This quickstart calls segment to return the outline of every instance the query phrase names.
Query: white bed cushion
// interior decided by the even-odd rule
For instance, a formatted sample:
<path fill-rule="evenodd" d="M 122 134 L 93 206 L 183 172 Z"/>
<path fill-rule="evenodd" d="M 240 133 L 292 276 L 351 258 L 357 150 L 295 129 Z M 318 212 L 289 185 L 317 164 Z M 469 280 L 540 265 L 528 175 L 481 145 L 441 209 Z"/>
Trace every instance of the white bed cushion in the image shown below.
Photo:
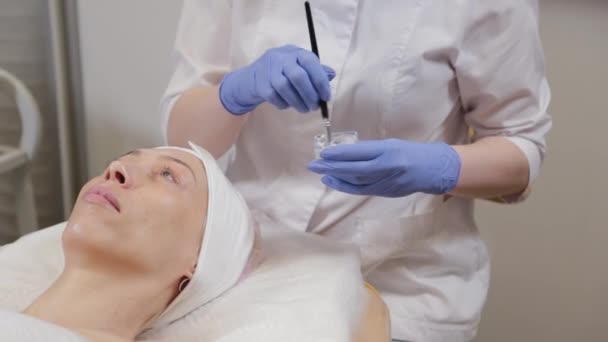
<path fill-rule="evenodd" d="M 159 330 L 145 332 L 137 340 L 172 341 L 217 341 L 221 342 L 248 341 L 282 342 L 287 341 L 348 341 L 359 324 L 361 312 L 367 298 L 360 272 L 360 263 L 357 253 L 345 246 L 340 246 L 314 235 L 262 227 L 264 260 L 256 270 L 228 293 L 176 322 Z M 12 244 L 0 248 L 0 309 L 23 310 L 57 278 L 63 266 L 63 255 L 61 247 L 61 234 L 65 225 L 60 224 L 26 236 Z"/>

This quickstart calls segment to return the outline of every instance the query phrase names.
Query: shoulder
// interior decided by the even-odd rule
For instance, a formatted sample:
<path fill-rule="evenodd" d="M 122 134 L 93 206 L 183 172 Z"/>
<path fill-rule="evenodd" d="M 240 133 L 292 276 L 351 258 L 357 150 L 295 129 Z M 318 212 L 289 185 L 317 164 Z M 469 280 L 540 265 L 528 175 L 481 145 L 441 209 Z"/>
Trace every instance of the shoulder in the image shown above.
<path fill-rule="evenodd" d="M 85 338 L 90 342 L 133 342 L 133 341 L 102 332 L 99 331 L 82 329 L 83 330 L 76 330 L 77 333 Z"/>
<path fill-rule="evenodd" d="M 390 321 L 388 308 L 377 291 L 370 285 L 366 283 L 367 304 L 363 313 L 361 322 L 358 330 L 353 338 L 353 342 L 374 341 L 390 341 Z"/>

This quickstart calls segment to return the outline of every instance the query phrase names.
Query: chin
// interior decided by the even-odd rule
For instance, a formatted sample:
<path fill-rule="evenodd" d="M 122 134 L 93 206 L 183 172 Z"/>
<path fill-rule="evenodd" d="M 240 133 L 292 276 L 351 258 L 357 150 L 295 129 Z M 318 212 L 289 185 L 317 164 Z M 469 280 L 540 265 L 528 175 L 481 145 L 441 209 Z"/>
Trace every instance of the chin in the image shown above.
<path fill-rule="evenodd" d="M 99 253 L 112 248 L 125 238 L 120 236 L 125 233 L 119 230 L 119 226 L 112 220 L 94 215 L 74 215 L 74 212 L 68 221 L 62 236 L 63 245 L 66 252 L 69 250 L 81 250 L 79 251 L 91 250 L 91 252 Z"/>

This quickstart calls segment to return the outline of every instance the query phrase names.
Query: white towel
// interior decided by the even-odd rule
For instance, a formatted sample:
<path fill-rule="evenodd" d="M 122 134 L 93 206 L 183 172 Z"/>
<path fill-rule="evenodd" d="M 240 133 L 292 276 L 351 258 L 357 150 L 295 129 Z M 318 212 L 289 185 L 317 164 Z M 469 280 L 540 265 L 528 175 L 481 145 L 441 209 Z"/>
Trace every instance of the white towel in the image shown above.
<path fill-rule="evenodd" d="M 263 341 L 268 342 L 348 342 L 359 329 L 363 312 L 368 299 L 360 269 L 360 262 L 357 250 L 311 234 L 299 232 L 262 222 L 261 226 L 264 260 L 251 275 L 220 297 L 183 318 L 165 327 L 148 331 L 137 338 L 138 341 L 162 341 L 197 342 L 201 341 L 228 342 Z"/>
<path fill-rule="evenodd" d="M 5 342 L 45 342 L 49 341 L 58 342 L 87 342 L 84 338 L 74 333 L 69 330 L 54 324 L 23 314 L 11 311 L 7 311 L 0 309 L 0 341 Z"/>
<path fill-rule="evenodd" d="M 274 227 L 263 220 L 259 220 L 262 234 L 261 248 L 264 254 L 264 260 L 252 274 L 218 298 L 169 325 L 149 330 L 136 339 L 140 341 L 173 342 L 195 342 L 202 341 L 225 342 L 256 341 L 272 342 L 347 341 L 358 328 L 366 296 L 357 251 L 315 235 L 293 231 L 280 226 Z M 15 311 L 23 310 L 56 279 L 63 267 L 63 255 L 61 245 L 61 236 L 66 224 L 61 224 L 27 235 L 16 242 L 0 249 L 0 308 Z M 0 333 L 0 342 L 4 340 Z"/>
<path fill-rule="evenodd" d="M 155 321 L 151 322 L 150 327 L 163 326 L 183 317 L 198 308 L 210 302 L 235 285 L 248 267 L 249 261 L 253 258 L 254 246 L 256 238 L 256 229 L 250 212 L 242 196 L 235 190 L 227 179 L 211 154 L 199 146 L 190 142 L 191 149 L 176 147 L 160 147 L 164 149 L 175 149 L 189 153 L 200 159 L 204 166 L 206 172 L 208 185 L 208 205 L 204 236 L 195 272 L 187 287 L 177 296 L 167 308 Z"/>

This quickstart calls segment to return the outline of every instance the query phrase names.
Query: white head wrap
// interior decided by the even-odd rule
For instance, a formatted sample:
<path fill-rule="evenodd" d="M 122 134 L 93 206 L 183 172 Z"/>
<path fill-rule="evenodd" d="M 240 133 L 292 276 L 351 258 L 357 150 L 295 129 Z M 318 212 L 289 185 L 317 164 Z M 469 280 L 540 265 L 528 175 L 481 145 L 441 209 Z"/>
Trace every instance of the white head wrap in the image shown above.
<path fill-rule="evenodd" d="M 256 237 L 256 229 L 249 210 L 244 200 L 227 179 L 212 155 L 202 148 L 190 142 L 191 149 L 176 147 L 159 147 L 163 149 L 174 149 L 189 153 L 201 160 L 206 171 L 208 186 L 208 201 L 207 216 L 204 234 L 196 268 L 193 276 L 186 288 L 176 297 L 166 309 L 155 321 L 151 322 L 151 327 L 163 326 L 183 317 L 216 298 L 235 285 L 244 273 L 253 254 Z"/>

